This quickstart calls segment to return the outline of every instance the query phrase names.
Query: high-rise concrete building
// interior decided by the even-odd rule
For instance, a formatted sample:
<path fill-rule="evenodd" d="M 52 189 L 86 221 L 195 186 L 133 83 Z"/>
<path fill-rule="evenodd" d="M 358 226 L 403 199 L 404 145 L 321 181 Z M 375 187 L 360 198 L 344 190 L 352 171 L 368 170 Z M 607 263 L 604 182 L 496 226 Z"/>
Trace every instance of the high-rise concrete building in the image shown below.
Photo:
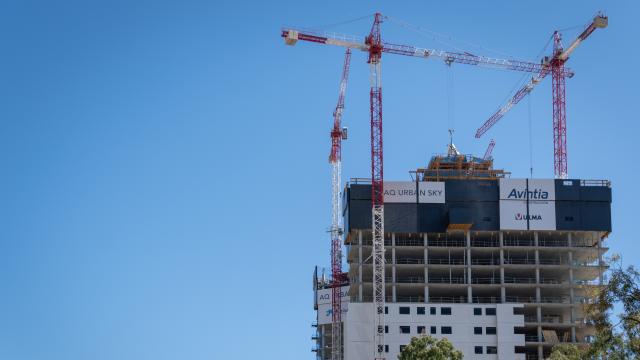
<path fill-rule="evenodd" d="M 505 171 L 493 169 L 492 161 L 452 153 L 432 158 L 428 166 L 411 172 L 413 181 L 385 182 L 385 279 L 386 285 L 385 336 L 387 359 L 394 359 L 411 338 L 423 334 L 447 338 L 469 359 L 544 359 L 554 345 L 560 343 L 587 344 L 595 330 L 584 321 L 583 305 L 590 301 L 588 287 L 603 283 L 603 274 L 607 267 L 602 255 L 607 251 L 606 240 L 611 230 L 611 186 L 607 180 L 514 179 Z M 343 353 L 346 360 L 370 360 L 373 337 L 371 238 L 371 185 L 365 180 L 352 179 L 344 189 L 344 229 L 349 282 L 343 285 Z M 318 359 L 331 359 L 331 291 L 329 282 L 315 272 L 314 281 L 317 314 L 315 351 Z"/>

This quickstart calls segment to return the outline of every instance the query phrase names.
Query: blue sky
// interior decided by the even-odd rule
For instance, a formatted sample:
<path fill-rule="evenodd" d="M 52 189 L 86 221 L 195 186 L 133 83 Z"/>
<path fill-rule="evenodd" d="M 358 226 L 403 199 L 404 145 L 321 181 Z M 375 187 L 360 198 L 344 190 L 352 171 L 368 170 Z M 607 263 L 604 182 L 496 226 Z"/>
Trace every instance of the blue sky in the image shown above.
<path fill-rule="evenodd" d="M 640 7 L 635 1 L 541 1 L 534 4 L 516 1 L 371 3 L 361 2 L 68 1 L 64 3 L 4 0 L 0 5 L 0 185 L 0 294 L 0 359 L 137 359 L 244 359 L 248 358 L 311 359 L 312 307 L 311 276 L 314 265 L 329 263 L 330 171 L 327 161 L 332 110 L 336 101 L 343 49 L 313 44 L 284 45 L 278 31 L 282 25 L 323 26 L 379 12 L 448 36 L 436 38 L 418 35 L 392 22 L 383 23 L 384 40 L 445 49 L 452 44 L 475 53 L 535 60 L 554 29 L 567 27 L 565 42 L 570 40 L 598 9 L 606 10 L 611 26 L 595 32 L 568 62 L 577 75 L 567 81 L 569 170 L 571 177 L 612 180 L 614 190 L 612 252 L 621 253 L 626 264 L 637 264 L 634 223 L 638 203 L 637 116 L 637 17 Z M 409 170 L 425 164 L 433 153 L 444 151 L 449 126 L 457 128 L 455 141 L 462 152 L 482 154 L 490 138 L 496 138 L 495 163 L 521 178 L 528 175 L 529 161 L 527 100 L 521 103 L 479 142 L 472 137 L 475 130 L 503 101 L 521 74 L 459 65 L 449 70 L 440 62 L 389 55 L 383 58 L 385 178 L 407 180 Z M 351 136 L 344 146 L 344 177 L 369 177 L 368 76 L 365 53 L 354 53 L 344 119 Z M 551 88 L 549 78 L 531 96 L 534 177 L 552 177 Z M 327 29 L 364 36 L 370 28 L 370 18 Z M 452 120 L 446 108 L 450 98 L 454 100 Z M 448 75 L 455 89 L 447 95 Z"/>

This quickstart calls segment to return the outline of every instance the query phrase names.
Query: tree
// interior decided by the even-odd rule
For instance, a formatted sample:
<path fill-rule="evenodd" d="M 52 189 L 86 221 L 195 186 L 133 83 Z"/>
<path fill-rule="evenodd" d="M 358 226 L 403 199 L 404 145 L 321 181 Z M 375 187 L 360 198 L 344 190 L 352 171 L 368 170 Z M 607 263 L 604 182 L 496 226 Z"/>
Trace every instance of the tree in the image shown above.
<path fill-rule="evenodd" d="M 591 289 L 594 301 L 585 307 L 587 320 L 595 326 L 596 334 L 590 347 L 585 354 L 584 358 L 604 358 L 613 360 L 636 359 L 640 358 L 640 274 L 632 265 L 624 269 L 621 265 L 618 258 L 614 256 L 612 269 L 610 270 L 608 283 L 604 286 Z M 612 321 L 611 314 L 615 305 L 621 305 L 622 309 L 616 321 Z"/>
<path fill-rule="evenodd" d="M 549 360 L 580 360 L 584 358 L 584 354 L 576 345 L 572 344 L 561 344 L 553 346 Z"/>
<path fill-rule="evenodd" d="M 398 360 L 463 360 L 463 353 L 455 349 L 451 343 L 446 338 L 438 340 L 430 336 L 423 335 L 419 337 L 413 337 L 410 342 L 401 352 L 398 357 Z"/>

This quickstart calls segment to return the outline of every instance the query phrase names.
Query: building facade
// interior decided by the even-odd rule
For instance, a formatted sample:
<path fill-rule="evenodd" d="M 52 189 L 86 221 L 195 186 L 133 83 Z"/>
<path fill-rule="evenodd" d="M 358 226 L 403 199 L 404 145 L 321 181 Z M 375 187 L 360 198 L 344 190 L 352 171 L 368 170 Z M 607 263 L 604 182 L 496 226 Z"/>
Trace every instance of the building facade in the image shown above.
<path fill-rule="evenodd" d="M 428 168 L 415 170 L 413 182 L 385 182 L 385 278 L 387 310 L 385 335 L 390 359 L 395 359 L 400 350 L 412 337 L 423 333 L 447 338 L 469 359 L 544 359 L 554 345 L 560 343 L 588 344 L 595 330 L 584 321 L 583 305 L 591 301 L 590 288 L 601 284 L 607 266 L 602 257 L 607 250 L 606 240 L 611 230 L 611 188 L 608 181 L 544 179 L 510 179 L 504 171 L 493 170 L 490 162 L 468 156 L 452 155 L 432 158 Z M 344 190 L 345 239 L 349 286 L 343 288 L 349 310 L 343 315 L 344 353 L 347 360 L 370 359 L 372 334 L 371 187 L 364 181 L 351 181 Z M 330 324 L 326 327 L 319 310 L 316 338 L 318 359 L 330 359 Z M 329 289 L 329 284 L 316 278 L 315 289 Z M 316 295 L 316 308 L 322 308 Z"/>

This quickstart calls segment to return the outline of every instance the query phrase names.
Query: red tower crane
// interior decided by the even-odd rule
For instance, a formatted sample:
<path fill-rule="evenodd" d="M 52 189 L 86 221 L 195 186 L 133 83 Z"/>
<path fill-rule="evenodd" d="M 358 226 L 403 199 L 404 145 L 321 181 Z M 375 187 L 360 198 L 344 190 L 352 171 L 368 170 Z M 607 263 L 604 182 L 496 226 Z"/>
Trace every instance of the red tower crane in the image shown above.
<path fill-rule="evenodd" d="M 543 67 L 540 72 L 521 88 L 515 94 L 510 100 L 487 120 L 477 131 L 475 137 L 479 138 L 504 116 L 512 107 L 533 90 L 538 83 L 551 72 L 552 79 L 553 118 L 554 140 L 554 171 L 556 178 L 567 178 L 568 174 L 566 137 L 566 112 L 565 77 L 572 77 L 573 73 L 565 68 L 565 64 L 572 52 L 598 28 L 605 28 L 608 24 L 608 17 L 598 13 L 591 22 L 566 50 L 562 47 L 561 34 L 556 30 L 553 35 L 554 44 L 552 57 L 544 57 L 541 63 Z"/>
<path fill-rule="evenodd" d="M 338 102 L 333 115 L 333 127 L 330 133 L 331 141 L 331 150 L 329 159 L 332 169 L 332 223 L 330 233 L 331 233 L 332 295 L 332 360 L 342 360 L 342 299 L 341 288 L 345 281 L 345 275 L 342 271 L 342 245 L 341 240 L 342 234 L 341 209 L 340 193 L 341 187 L 341 148 L 342 140 L 347 139 L 347 133 L 346 128 L 341 128 L 341 122 L 344 106 L 344 100 L 348 78 L 351 55 L 351 49 L 347 48 L 345 56 L 340 86 Z"/>
<path fill-rule="evenodd" d="M 380 27 L 383 20 L 382 14 L 376 12 L 370 32 L 363 40 L 355 36 L 288 28 L 282 29 L 281 34 L 287 45 L 295 45 L 298 40 L 362 50 L 368 53 L 368 62 L 370 69 L 370 112 L 372 205 L 373 279 L 373 358 L 377 360 L 384 360 L 384 322 L 385 288 L 384 245 L 384 204 L 382 108 L 381 61 L 382 53 L 388 53 L 422 58 L 426 59 L 437 58 L 444 60 L 447 64 L 457 63 L 540 74 L 548 70 L 549 65 L 525 61 L 509 59 L 501 59 L 476 55 L 466 52 L 462 53 L 382 42 Z M 573 73 L 564 67 L 558 71 L 565 76 L 569 76 Z"/>

